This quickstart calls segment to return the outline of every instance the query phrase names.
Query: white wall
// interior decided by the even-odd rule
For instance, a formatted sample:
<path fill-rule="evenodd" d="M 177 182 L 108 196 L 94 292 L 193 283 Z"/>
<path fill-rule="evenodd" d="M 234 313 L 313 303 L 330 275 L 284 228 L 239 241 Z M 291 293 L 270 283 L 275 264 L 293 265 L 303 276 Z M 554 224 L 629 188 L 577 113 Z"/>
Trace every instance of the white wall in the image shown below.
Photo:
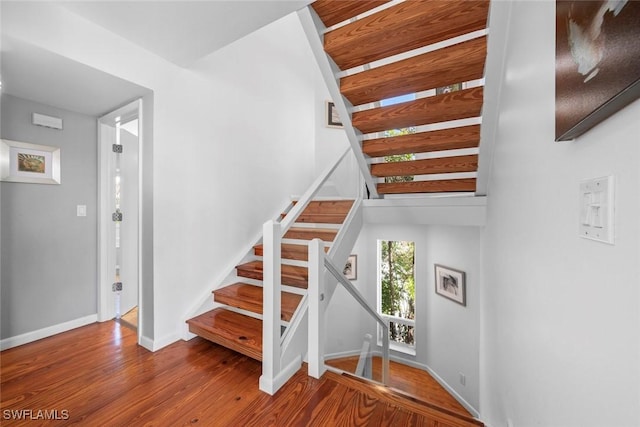
<path fill-rule="evenodd" d="M 640 426 L 639 316 L 640 254 L 640 100 L 634 103 L 571 143 L 554 143 L 555 2 L 513 2 L 509 42 L 494 163 L 491 177 L 484 245 L 481 335 L 481 418 L 493 427 L 507 426 L 510 420 L 513 426 Z M 578 238 L 579 180 L 614 174 L 616 181 L 616 241 L 614 246 Z"/>
<path fill-rule="evenodd" d="M 479 344 L 480 292 L 480 245 L 481 229 L 477 227 L 466 227 L 431 225 L 371 224 L 365 224 L 353 251 L 358 257 L 358 278 L 354 283 L 365 296 L 372 306 L 376 308 L 377 256 L 377 240 L 402 240 L 416 242 L 416 356 L 393 351 L 394 356 L 405 359 L 417 366 L 431 369 L 472 408 L 479 409 L 479 365 L 478 360 Z M 337 353 L 361 347 L 363 333 L 375 331 L 375 326 L 347 293 L 336 291 L 329 308 L 327 342 L 327 353 Z M 436 263 L 466 272 L 467 294 L 467 305 L 463 306 L 435 294 L 434 267 Z M 361 329 L 357 331 L 349 317 L 355 314 Z M 466 386 L 462 386 L 459 381 L 459 372 L 466 375 Z"/>
<path fill-rule="evenodd" d="M 315 165 L 316 175 L 318 175 L 349 147 L 347 135 L 343 128 L 332 128 L 326 126 L 326 102 L 332 100 L 327 87 L 314 59 L 315 97 L 315 118 L 316 122 L 315 135 Z M 350 153 L 327 183 L 321 195 L 338 195 L 342 197 L 358 197 L 364 185 L 354 154 Z"/>
<path fill-rule="evenodd" d="M 293 15 L 264 28 L 209 57 L 193 70 L 182 69 L 53 4 L 45 3 L 2 3 L 3 31 L 12 36 L 151 89 L 154 93 L 153 153 L 154 183 L 154 335 L 156 347 L 168 344 L 179 337 L 186 313 L 198 298 L 216 285 L 215 280 L 257 233 L 264 221 L 276 215 L 290 195 L 302 193 L 313 178 L 314 104 L 313 60 L 297 17 Z"/>
<path fill-rule="evenodd" d="M 426 285 L 424 289 L 425 307 L 424 322 L 427 326 L 419 337 L 424 340 L 416 357 L 416 361 L 429 367 L 475 410 L 479 410 L 479 336 L 481 268 L 480 245 L 481 229 L 477 227 L 427 226 L 423 247 L 416 255 L 418 261 L 423 260 L 427 270 Z M 435 279 L 434 264 L 439 264 L 466 272 L 466 306 L 455 303 L 435 293 Z M 465 386 L 460 383 L 460 373 L 466 377 Z"/>

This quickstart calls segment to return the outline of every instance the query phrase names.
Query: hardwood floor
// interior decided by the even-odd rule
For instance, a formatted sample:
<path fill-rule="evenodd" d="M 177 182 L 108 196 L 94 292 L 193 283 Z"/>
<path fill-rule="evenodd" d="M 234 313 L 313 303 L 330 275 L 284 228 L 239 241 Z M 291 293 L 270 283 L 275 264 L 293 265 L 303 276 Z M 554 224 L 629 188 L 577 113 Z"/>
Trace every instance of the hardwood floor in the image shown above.
<path fill-rule="evenodd" d="M 428 372 L 402 364 L 390 360 L 389 386 L 393 389 L 397 390 L 406 395 L 419 400 L 426 404 L 431 405 L 468 417 L 473 416 L 433 378 Z M 349 373 L 355 372 L 358 362 L 358 357 L 348 357 L 331 360 L 326 360 L 326 364 Z M 379 381 L 382 377 L 382 366 L 380 357 L 373 357 L 373 379 Z"/>
<path fill-rule="evenodd" d="M 185 342 L 179 341 L 153 354 L 137 344 L 135 332 L 114 322 L 105 322 L 76 329 L 56 336 L 0 352 L 0 414 L 2 426 L 35 425 L 131 426 L 143 425 L 174 426 L 188 425 L 221 426 L 395 425 L 462 426 L 482 425 L 475 421 L 420 405 L 379 387 L 374 387 L 328 372 L 320 381 L 307 376 L 304 368 L 273 397 L 258 390 L 261 367 L 259 362 L 200 338 Z"/>
<path fill-rule="evenodd" d="M 132 309 L 123 315 L 122 315 L 120 320 L 134 329 L 137 329 L 138 325 L 138 306 L 137 306 Z"/>

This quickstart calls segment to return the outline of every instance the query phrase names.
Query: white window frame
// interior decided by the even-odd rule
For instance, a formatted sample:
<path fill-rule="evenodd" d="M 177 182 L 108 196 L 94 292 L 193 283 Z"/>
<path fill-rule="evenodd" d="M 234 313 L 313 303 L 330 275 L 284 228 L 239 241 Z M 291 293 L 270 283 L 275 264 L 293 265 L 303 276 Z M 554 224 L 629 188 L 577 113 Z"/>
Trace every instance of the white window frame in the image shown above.
<path fill-rule="evenodd" d="M 382 313 L 382 282 L 381 255 L 382 251 L 381 242 L 393 239 L 377 239 L 376 262 L 377 271 L 376 288 L 376 310 L 380 316 L 384 319 L 388 328 L 391 321 L 401 324 L 414 327 L 414 344 L 410 345 L 394 341 L 390 339 L 389 342 L 390 349 L 410 355 L 416 355 L 417 331 L 416 323 L 415 319 L 407 319 L 389 315 Z M 377 329 L 377 342 L 378 346 L 382 346 L 382 337 L 383 331 L 382 327 L 378 324 Z M 414 266 L 414 282 L 417 282 L 415 264 Z M 412 241 L 414 245 L 414 255 L 416 250 L 416 242 Z M 418 316 L 417 304 L 416 306 L 416 317 Z M 417 286 L 416 291 L 417 294 Z"/>

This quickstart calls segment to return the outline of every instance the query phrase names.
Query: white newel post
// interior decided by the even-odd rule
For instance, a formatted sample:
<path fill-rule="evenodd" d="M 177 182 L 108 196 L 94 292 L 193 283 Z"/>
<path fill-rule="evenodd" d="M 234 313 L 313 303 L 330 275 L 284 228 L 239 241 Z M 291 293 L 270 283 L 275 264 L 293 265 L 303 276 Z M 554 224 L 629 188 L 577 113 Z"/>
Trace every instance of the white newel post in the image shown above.
<path fill-rule="evenodd" d="M 324 362 L 324 346 L 325 328 L 323 303 L 325 290 L 324 269 L 324 243 L 319 239 L 314 239 L 309 244 L 308 269 L 309 269 L 308 294 L 309 298 L 308 343 L 308 371 L 309 375 L 315 378 L 320 378 L 326 370 Z"/>
<path fill-rule="evenodd" d="M 281 349 L 280 345 L 281 337 L 280 329 L 281 307 L 281 225 L 274 221 L 267 221 L 263 227 L 263 342 L 262 365 L 262 374 L 259 381 L 260 390 L 272 394 L 277 391 L 274 382 L 281 369 Z"/>

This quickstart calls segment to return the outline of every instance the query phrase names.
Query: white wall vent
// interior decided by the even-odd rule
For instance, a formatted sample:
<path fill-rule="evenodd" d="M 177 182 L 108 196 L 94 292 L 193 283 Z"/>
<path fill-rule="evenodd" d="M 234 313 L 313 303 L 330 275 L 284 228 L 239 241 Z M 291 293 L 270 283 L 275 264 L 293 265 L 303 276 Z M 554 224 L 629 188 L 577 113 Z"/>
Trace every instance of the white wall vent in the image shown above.
<path fill-rule="evenodd" d="M 32 113 L 32 124 L 60 130 L 63 128 L 63 120 L 60 118 L 45 115 L 37 113 Z"/>

